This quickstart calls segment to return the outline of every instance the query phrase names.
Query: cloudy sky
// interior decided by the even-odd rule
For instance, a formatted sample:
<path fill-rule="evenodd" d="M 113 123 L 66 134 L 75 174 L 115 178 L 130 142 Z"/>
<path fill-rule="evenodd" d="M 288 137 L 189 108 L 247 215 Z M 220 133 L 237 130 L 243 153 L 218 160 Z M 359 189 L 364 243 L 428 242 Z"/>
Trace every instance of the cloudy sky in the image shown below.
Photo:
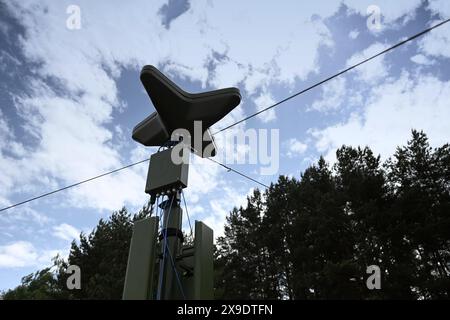
<path fill-rule="evenodd" d="M 186 0 L 150 1 L 86 1 L 0 0 L 0 208 L 28 198 L 146 158 L 154 151 L 140 146 L 131 139 L 131 129 L 154 109 L 139 80 L 139 72 L 144 65 L 154 64 L 187 91 L 196 92 L 232 86 L 239 87 L 243 98 L 241 105 L 215 126 L 216 130 L 261 109 L 450 16 L 450 2 L 446 0 L 421 0 L 263 1 L 190 1 Z M 450 141 L 450 23 L 415 41 L 261 115 L 233 129 L 279 129 L 279 165 L 275 173 L 267 175 L 260 169 L 268 163 L 237 165 L 233 167 L 267 184 L 276 180 L 279 174 L 296 176 L 322 154 L 333 163 L 335 149 L 342 145 L 368 145 L 384 159 L 408 139 L 412 128 L 425 130 L 434 146 Z M 46 265 L 57 252 L 67 254 L 70 243 L 81 231 L 89 232 L 100 220 L 125 205 L 133 213 L 148 201 L 144 191 L 147 163 L 122 172 L 0 213 L 0 290 L 18 285 L 21 277 Z M 256 185 L 210 162 L 195 160 L 190 169 L 189 184 L 186 194 L 191 218 L 202 220 L 214 228 L 216 235 L 222 233 L 224 217 L 233 207 L 244 203 L 246 196 Z M 218 136 L 218 147 L 227 150 L 227 137 Z M 373 5 L 381 11 L 380 24 L 370 24 L 376 16 Z M 239 145 L 233 153 L 244 154 L 249 149 Z M 79 25 L 72 19 L 79 9 Z"/>

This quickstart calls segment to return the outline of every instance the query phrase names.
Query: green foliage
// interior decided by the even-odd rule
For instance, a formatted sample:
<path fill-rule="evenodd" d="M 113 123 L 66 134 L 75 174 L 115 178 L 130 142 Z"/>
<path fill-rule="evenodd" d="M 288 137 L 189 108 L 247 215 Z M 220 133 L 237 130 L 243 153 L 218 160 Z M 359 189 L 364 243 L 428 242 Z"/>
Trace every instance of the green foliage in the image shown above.
<path fill-rule="evenodd" d="M 23 277 L 21 281 L 21 285 L 12 290 L 9 290 L 3 294 L 3 300 L 15 300 L 28 299 L 26 300 L 35 299 L 39 300 L 54 299 L 59 299 L 64 298 L 64 296 L 58 285 L 57 279 L 56 279 L 54 274 L 49 267 Z"/>
<path fill-rule="evenodd" d="M 20 286 L 6 292 L 3 298 L 8 299 L 121 299 L 132 232 L 132 226 L 134 221 L 145 218 L 149 215 L 149 207 L 147 204 L 137 215 L 131 216 L 125 208 L 113 213 L 108 220 L 101 219 L 96 227 L 89 235 L 81 234 L 78 242 L 72 241 L 70 253 L 66 261 L 56 256 L 53 268 L 47 268 L 24 277 Z M 67 290 L 66 282 L 69 275 L 65 271 L 69 265 L 78 265 L 81 270 L 81 290 Z"/>
<path fill-rule="evenodd" d="M 127 254 L 130 242 L 132 231 L 132 222 L 130 216 L 124 207 L 119 211 L 114 213 L 108 221 L 100 220 L 95 230 L 88 236 L 81 234 L 79 244 L 73 241 L 68 261 L 68 265 L 79 265 L 82 271 L 81 284 L 81 290 L 72 290 L 68 292 L 71 297 L 78 299 L 120 299 L 122 293 L 128 255 Z M 62 283 L 65 283 L 67 277 L 65 273 L 58 273 Z"/>
<path fill-rule="evenodd" d="M 331 169 L 322 158 L 314 165 L 305 170 L 300 179 L 282 177 L 262 195 L 257 189 L 247 201 L 247 208 L 235 208 L 227 218 L 224 236 L 218 239 L 216 255 L 216 297 L 234 299 L 272 298 L 289 299 L 415 299 L 450 298 L 450 145 L 432 150 L 424 133 L 412 131 L 412 140 L 404 147 L 398 148 L 392 159 L 382 164 L 369 148 L 355 148 L 344 146 L 337 151 L 335 164 Z M 382 290 L 368 290 L 366 286 L 366 268 L 371 265 L 379 265 L 382 271 Z"/>

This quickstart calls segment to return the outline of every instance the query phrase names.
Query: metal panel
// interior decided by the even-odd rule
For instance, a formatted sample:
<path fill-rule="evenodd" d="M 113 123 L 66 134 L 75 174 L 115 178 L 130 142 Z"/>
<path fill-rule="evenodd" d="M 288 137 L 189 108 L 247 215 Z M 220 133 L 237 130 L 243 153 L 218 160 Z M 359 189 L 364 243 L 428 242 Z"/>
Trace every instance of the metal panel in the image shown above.
<path fill-rule="evenodd" d="M 136 221 L 133 228 L 133 233 L 130 246 L 127 268 L 124 287 L 123 296 L 123 300 L 141 300 L 152 299 L 153 276 L 156 260 L 155 260 L 159 219 L 157 217 L 152 217 L 137 221 Z"/>
<path fill-rule="evenodd" d="M 198 300 L 213 300 L 213 230 L 203 223 L 197 220 L 195 223 L 194 258 L 194 295 L 193 299 Z"/>
<path fill-rule="evenodd" d="M 134 127 L 132 134 L 132 138 L 146 146 L 159 146 L 163 144 L 168 141 L 170 137 L 161 119 L 157 113 L 153 112 L 151 115 Z"/>

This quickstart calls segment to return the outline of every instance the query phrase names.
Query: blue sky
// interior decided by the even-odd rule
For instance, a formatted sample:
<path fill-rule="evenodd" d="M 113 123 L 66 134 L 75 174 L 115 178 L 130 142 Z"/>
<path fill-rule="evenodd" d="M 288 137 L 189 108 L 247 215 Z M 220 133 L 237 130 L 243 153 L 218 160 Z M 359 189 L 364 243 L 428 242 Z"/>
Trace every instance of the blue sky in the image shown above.
<path fill-rule="evenodd" d="M 148 157 L 153 150 L 140 146 L 131 139 L 131 128 L 154 110 L 139 80 L 140 69 L 147 64 L 155 65 L 187 91 L 198 92 L 232 86 L 239 86 L 243 99 L 241 105 L 215 126 L 220 129 L 398 41 L 450 16 L 450 2 L 446 0 L 368 1 L 364 0 L 320 1 L 263 1 L 132 1 L 52 1 L 0 1 L 0 208 Z M 449 141 L 450 97 L 450 26 L 446 25 L 424 37 L 253 119 L 234 129 L 279 129 L 279 167 L 273 175 L 261 174 L 261 164 L 233 165 L 239 170 L 267 184 L 276 180 L 279 174 L 297 176 L 322 154 L 332 164 L 335 150 L 342 145 L 368 145 L 384 158 L 393 153 L 397 145 L 405 143 L 413 127 L 428 133 L 432 145 L 437 146 Z M 100 219 L 125 206 L 133 213 L 148 201 L 144 189 L 147 165 L 143 164 L 117 174 L 0 213 L 0 290 L 18 285 L 21 277 L 49 264 L 55 253 L 67 254 L 71 241 L 81 231 L 90 232 Z M 221 234 L 226 214 L 234 207 L 245 203 L 245 198 L 257 185 L 210 162 L 197 160 L 190 166 L 189 185 L 186 194 L 191 217 L 205 222 L 214 228 L 216 235 Z M 80 29 L 67 29 L 67 7 L 76 4 L 80 10 Z M 371 4 L 378 6 L 381 14 L 380 29 L 367 28 L 368 8 Z M 217 138 L 218 147 L 224 149 L 228 142 L 226 136 Z M 241 145 L 235 152 L 245 156 L 248 150 Z"/>

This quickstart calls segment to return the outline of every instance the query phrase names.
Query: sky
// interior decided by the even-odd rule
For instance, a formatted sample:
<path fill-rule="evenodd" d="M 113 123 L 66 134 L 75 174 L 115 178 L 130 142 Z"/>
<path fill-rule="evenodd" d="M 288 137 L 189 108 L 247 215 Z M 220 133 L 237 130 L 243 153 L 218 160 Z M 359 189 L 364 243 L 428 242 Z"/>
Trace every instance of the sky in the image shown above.
<path fill-rule="evenodd" d="M 62 187 L 149 157 L 156 150 L 141 146 L 130 138 L 133 127 L 155 110 L 138 78 L 143 65 L 154 65 L 187 92 L 200 92 L 234 86 L 241 90 L 242 103 L 213 127 L 214 131 L 233 123 L 402 40 L 450 16 L 450 2 L 446 0 L 389 0 L 243 1 L 185 0 L 117 1 L 95 0 L 86 1 L 0 0 L 0 207 L 5 207 L 28 198 Z M 319 87 L 243 123 L 215 138 L 219 149 L 218 160 L 266 184 L 277 181 L 279 174 L 299 178 L 302 171 L 323 155 L 331 165 L 335 160 L 335 150 L 343 145 L 368 146 L 385 160 L 394 153 L 396 146 L 405 144 L 414 129 L 426 131 L 432 146 L 439 146 L 450 141 L 450 24 L 448 24 Z M 89 233 L 100 219 L 125 206 L 130 212 L 136 212 L 149 200 L 144 190 L 148 164 L 144 163 L 123 171 L 0 213 L 0 290 L 16 287 L 23 276 L 51 264 L 51 258 L 58 253 L 67 257 L 71 242 L 82 232 Z M 258 185 L 209 161 L 192 157 L 189 172 L 189 185 L 185 192 L 191 220 L 201 220 L 213 228 L 216 236 L 222 234 L 226 215 L 236 206 L 244 205 L 247 197 Z M 258 150 L 268 136 L 266 157 L 258 152 L 257 163 L 234 163 L 257 152 L 250 146 L 230 144 L 233 135 L 246 130 L 258 133 Z"/>

